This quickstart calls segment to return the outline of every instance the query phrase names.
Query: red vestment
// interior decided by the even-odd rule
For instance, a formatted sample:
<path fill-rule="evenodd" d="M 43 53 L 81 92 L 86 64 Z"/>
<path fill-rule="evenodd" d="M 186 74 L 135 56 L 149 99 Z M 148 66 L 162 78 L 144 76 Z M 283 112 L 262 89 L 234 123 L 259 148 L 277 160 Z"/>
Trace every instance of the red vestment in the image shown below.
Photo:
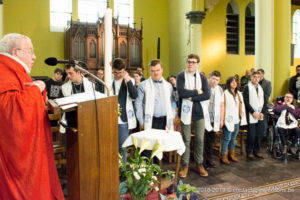
<path fill-rule="evenodd" d="M 5 55 L 0 54 L 0 200 L 34 200 L 36 199 L 43 200 L 64 199 L 60 183 L 58 177 L 55 165 L 52 141 L 52 136 L 46 108 L 39 88 L 35 85 L 25 87 L 24 83 L 29 83 L 33 81 L 19 62 Z"/>

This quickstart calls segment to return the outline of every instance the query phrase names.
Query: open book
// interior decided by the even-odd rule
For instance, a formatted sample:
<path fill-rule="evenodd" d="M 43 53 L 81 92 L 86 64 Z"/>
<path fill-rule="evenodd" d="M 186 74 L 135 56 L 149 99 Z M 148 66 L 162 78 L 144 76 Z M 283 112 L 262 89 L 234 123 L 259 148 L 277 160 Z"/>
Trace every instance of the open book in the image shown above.
<path fill-rule="evenodd" d="M 95 96 L 93 92 L 87 92 L 75 94 L 72 95 L 67 97 L 59 98 L 55 99 L 54 101 L 62 110 L 66 110 L 70 108 L 77 107 L 78 103 L 92 100 L 96 99 L 100 99 L 106 97 L 107 97 L 107 95 L 99 92 L 97 91 L 95 91 Z"/>

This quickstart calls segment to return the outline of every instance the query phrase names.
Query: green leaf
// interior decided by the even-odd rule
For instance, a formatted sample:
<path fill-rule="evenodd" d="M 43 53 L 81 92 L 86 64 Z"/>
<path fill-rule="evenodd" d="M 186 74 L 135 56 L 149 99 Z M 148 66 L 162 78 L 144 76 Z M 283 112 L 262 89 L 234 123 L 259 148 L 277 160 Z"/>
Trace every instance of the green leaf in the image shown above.
<path fill-rule="evenodd" d="M 133 176 L 131 175 L 126 175 L 126 176 L 128 183 L 129 186 L 133 185 Z"/>
<path fill-rule="evenodd" d="M 154 168 L 154 172 L 155 171 L 159 174 L 161 174 L 161 170 L 159 166 L 160 165 L 154 164 L 151 166 Z"/>
<path fill-rule="evenodd" d="M 163 200 L 168 200 L 167 197 L 160 193 L 160 199 Z"/>
<path fill-rule="evenodd" d="M 136 161 L 138 161 L 139 157 L 138 149 L 136 147 L 134 154 L 134 158 L 135 156 Z"/>
<path fill-rule="evenodd" d="M 191 199 L 190 198 L 190 195 L 192 194 L 188 193 L 187 196 L 187 200 Z"/>
<path fill-rule="evenodd" d="M 119 194 L 121 195 L 126 194 L 127 190 L 128 190 L 126 186 L 127 186 L 127 183 L 125 182 L 121 182 L 119 185 Z"/>

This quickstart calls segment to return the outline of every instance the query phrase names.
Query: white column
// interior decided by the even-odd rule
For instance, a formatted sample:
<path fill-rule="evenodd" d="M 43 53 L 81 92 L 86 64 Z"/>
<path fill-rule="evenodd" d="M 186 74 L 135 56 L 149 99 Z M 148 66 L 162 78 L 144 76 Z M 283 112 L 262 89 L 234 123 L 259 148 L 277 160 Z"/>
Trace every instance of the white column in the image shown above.
<path fill-rule="evenodd" d="M 104 47 L 105 45 L 104 51 L 105 57 L 104 64 L 105 78 L 105 82 L 109 89 L 110 94 L 112 94 L 112 69 L 111 65 L 112 59 L 112 40 L 113 36 L 112 31 L 112 9 L 108 8 L 107 8 L 105 12 L 104 21 L 104 40 L 105 38 Z"/>
<path fill-rule="evenodd" d="M 176 74 L 184 69 L 186 64 L 185 64 L 187 56 L 189 52 L 189 25 L 189 21 L 185 17 L 186 13 L 190 11 L 192 6 L 192 0 L 170 0 L 169 3 L 169 74 Z"/>
<path fill-rule="evenodd" d="M 205 12 L 203 11 L 191 11 L 185 15 L 187 16 L 187 17 L 190 21 L 190 52 L 188 53 L 193 53 L 198 55 L 200 58 L 200 68 L 201 66 L 202 59 L 201 56 L 202 38 L 202 20 L 203 20 L 205 16 Z M 201 71 L 201 69 L 198 70 Z"/>
<path fill-rule="evenodd" d="M 191 46 L 190 53 L 193 53 L 199 55 L 201 57 L 201 53 L 202 39 L 202 24 L 192 24 L 190 25 L 191 37 Z M 201 62 L 201 58 L 200 59 L 200 63 Z"/>
<path fill-rule="evenodd" d="M 271 81 L 273 89 L 274 77 L 274 21 L 274 0 L 256 0 L 255 3 L 255 68 L 263 68 L 265 72 L 265 78 Z"/>

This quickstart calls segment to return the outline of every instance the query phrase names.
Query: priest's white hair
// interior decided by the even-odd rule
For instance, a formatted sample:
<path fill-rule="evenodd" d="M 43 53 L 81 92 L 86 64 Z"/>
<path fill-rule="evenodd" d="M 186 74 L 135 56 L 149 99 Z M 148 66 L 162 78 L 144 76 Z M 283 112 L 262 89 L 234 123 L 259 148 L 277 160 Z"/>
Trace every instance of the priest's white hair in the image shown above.
<path fill-rule="evenodd" d="M 20 42 L 24 39 L 29 39 L 27 40 L 31 41 L 30 38 L 24 35 L 17 33 L 8 33 L 10 34 L 6 34 L 0 41 L 0 52 L 3 53 L 7 53 L 11 54 L 13 48 L 17 47 Z"/>

